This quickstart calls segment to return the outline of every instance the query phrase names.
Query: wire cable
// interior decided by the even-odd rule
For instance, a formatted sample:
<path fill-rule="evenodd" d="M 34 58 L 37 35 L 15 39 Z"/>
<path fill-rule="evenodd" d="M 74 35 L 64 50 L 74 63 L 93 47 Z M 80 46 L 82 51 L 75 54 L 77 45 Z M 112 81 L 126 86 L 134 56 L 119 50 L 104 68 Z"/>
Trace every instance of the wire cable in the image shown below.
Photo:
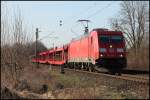
<path fill-rule="evenodd" d="M 111 1 L 110 3 L 101 9 L 100 9 L 94 13 L 87 17 L 87 19 L 88 19 L 99 13 L 105 9 L 109 7 L 113 4 Z"/>
<path fill-rule="evenodd" d="M 53 32 L 39 39 L 40 40 L 42 40 L 46 38 L 50 35 L 53 35 L 51 34 L 55 32 Z"/>
<path fill-rule="evenodd" d="M 84 13 L 86 13 L 91 9 L 97 6 L 97 3 L 95 1 L 93 5 L 86 8 L 86 9 L 79 13 L 80 14 L 82 14 L 82 17 Z M 70 19 L 71 19 L 71 20 L 76 17 L 78 17 L 78 13 L 77 15 L 72 16 L 66 19 Z M 69 24 L 71 22 L 68 20 L 69 21 L 62 26 L 64 26 Z M 72 27 L 71 30 L 71 32 L 75 34 L 76 34 L 76 33 L 72 31 Z M 77 25 L 76 24 L 76 26 L 77 26 Z"/>
<path fill-rule="evenodd" d="M 99 13 L 105 9 L 109 7 L 113 4 L 111 1 L 110 3 L 106 5 L 106 6 L 92 14 L 85 19 L 88 19 L 94 16 Z M 76 33 L 72 31 L 72 27 L 71 29 L 71 32 L 75 34 Z M 87 9 L 88 10 L 91 8 Z"/>
<path fill-rule="evenodd" d="M 85 12 L 86 13 L 92 8 L 96 7 L 97 5 L 95 2 L 93 5 L 88 7 L 84 10 L 79 13 L 81 15 L 82 13 L 82 16 Z M 78 17 L 78 13 L 77 15 L 72 16 L 66 19 L 71 19 L 71 20 L 76 17 Z M 66 26 L 70 21 L 68 21 L 66 25 L 65 23 Z"/>

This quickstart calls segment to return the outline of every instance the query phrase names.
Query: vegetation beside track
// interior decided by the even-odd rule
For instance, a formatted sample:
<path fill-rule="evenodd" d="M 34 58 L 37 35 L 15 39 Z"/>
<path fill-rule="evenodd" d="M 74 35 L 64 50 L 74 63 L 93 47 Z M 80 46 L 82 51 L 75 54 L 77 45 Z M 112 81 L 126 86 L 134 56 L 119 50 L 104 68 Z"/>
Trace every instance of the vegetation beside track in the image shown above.
<path fill-rule="evenodd" d="M 60 85 L 64 88 L 60 89 L 56 89 L 53 93 L 56 97 L 61 98 L 97 98 L 107 98 L 113 99 L 111 98 L 128 99 L 126 98 L 131 99 L 144 98 L 148 98 L 149 96 L 147 92 L 147 90 L 142 90 L 143 92 L 145 95 L 140 94 L 140 90 L 141 91 L 136 85 L 138 84 L 135 84 L 135 86 L 132 86 L 134 84 L 129 84 L 124 81 L 118 81 L 118 80 L 101 77 L 97 78 L 98 77 L 91 77 L 91 76 L 84 73 L 80 74 L 72 71 L 71 72 L 67 71 L 66 72 L 65 74 L 60 74 L 60 70 L 59 69 L 55 69 L 52 71 L 50 71 L 51 76 L 54 77 L 57 82 L 59 82 L 59 86 Z M 127 86 L 127 85 L 131 85 L 131 86 Z M 134 88 L 137 87 L 137 89 Z M 71 92 L 66 92 L 69 91 Z M 142 87 L 140 88 L 142 89 Z M 143 89 L 145 89 L 144 87 Z M 91 91 L 93 92 L 90 92 Z"/>
<path fill-rule="evenodd" d="M 28 94 L 33 93 L 40 95 L 37 97 L 41 97 L 41 95 L 46 95 L 43 97 L 48 98 L 54 98 L 74 99 L 80 99 L 78 98 L 87 99 L 89 98 L 94 99 L 145 99 L 149 98 L 149 92 L 148 94 L 149 87 L 145 87 L 148 89 L 143 88 L 139 89 L 140 85 L 138 88 L 137 85 L 138 84 L 126 84 L 125 81 L 120 81 L 101 76 L 96 77 L 83 73 L 78 73 L 75 71 L 66 71 L 65 69 L 65 74 L 61 74 L 59 69 L 58 68 L 54 69 L 55 65 L 52 69 L 52 70 L 48 67 L 50 66 L 39 65 L 39 67 L 38 69 L 33 66 L 26 69 L 24 75 L 20 78 L 27 81 L 25 82 L 22 81 L 22 82 L 16 86 L 17 91 L 20 91 L 21 93 L 24 91 L 29 91 Z M 46 90 L 42 87 L 45 86 L 48 88 Z M 50 97 L 47 97 L 47 95 L 50 95 Z M 32 95 L 31 98 L 33 98 Z"/>

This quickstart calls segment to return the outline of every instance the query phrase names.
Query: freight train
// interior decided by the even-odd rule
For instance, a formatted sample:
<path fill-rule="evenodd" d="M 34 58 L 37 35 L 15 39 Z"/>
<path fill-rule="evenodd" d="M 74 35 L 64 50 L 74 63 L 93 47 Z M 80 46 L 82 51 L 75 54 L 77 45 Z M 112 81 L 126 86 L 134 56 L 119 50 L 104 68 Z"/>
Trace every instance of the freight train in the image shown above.
<path fill-rule="evenodd" d="M 124 67 L 125 69 L 127 64 L 126 55 L 126 51 L 125 40 L 122 32 L 120 31 L 112 31 L 107 29 L 97 28 L 98 29 L 93 29 L 92 31 L 85 35 L 77 39 L 72 40 L 71 42 L 61 47 L 56 47 L 50 50 L 39 53 L 37 57 L 32 59 L 32 62 L 39 63 L 55 65 L 58 65 L 66 67 L 78 69 L 91 71 L 91 72 L 96 70 L 98 68 L 104 68 L 106 69 L 113 74 L 117 73 L 121 74 L 121 71 Z"/>

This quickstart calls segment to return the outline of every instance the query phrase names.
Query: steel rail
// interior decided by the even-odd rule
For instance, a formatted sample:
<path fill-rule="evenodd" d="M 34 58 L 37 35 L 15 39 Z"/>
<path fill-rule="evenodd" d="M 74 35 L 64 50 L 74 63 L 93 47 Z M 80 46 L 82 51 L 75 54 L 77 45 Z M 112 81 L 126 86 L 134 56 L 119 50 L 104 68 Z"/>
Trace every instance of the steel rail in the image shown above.
<path fill-rule="evenodd" d="M 129 75 L 125 74 L 124 74 L 121 76 L 107 74 L 100 72 L 92 72 L 80 70 L 76 69 L 64 68 L 64 70 L 72 71 L 82 73 L 84 73 L 96 75 L 100 75 L 106 77 L 116 78 L 117 79 L 130 81 L 137 82 L 144 84 L 149 84 L 149 78 L 143 78 L 139 77 L 135 76 L 137 77 Z"/>

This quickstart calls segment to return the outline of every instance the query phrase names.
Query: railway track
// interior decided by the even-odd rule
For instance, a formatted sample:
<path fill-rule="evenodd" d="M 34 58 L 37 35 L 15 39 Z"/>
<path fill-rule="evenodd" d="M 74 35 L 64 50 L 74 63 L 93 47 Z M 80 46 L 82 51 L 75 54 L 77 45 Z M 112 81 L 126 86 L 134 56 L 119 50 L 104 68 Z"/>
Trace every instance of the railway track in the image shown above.
<path fill-rule="evenodd" d="M 77 71 L 80 72 L 87 73 L 91 74 L 100 75 L 104 76 L 118 79 L 123 80 L 131 81 L 138 82 L 145 84 L 149 84 L 149 79 L 147 78 L 143 78 L 139 77 L 135 76 L 137 77 L 130 75 L 124 74 L 121 76 L 111 75 L 103 73 L 97 72 L 98 73 L 92 72 L 83 71 L 79 70 L 76 70 L 77 73 Z M 66 70 L 71 70 L 69 69 L 68 69 Z"/>
<path fill-rule="evenodd" d="M 149 77 L 143 77 L 135 75 L 127 74 L 123 74 L 120 76 L 107 74 L 105 73 L 96 71 L 94 72 L 85 71 L 76 69 L 64 68 L 65 71 L 72 71 L 70 72 L 74 71 L 73 72 L 83 73 L 90 74 L 96 76 L 100 76 L 100 75 L 104 77 L 116 78 L 115 79 L 130 81 L 135 82 L 136 82 L 144 84 L 149 84 Z"/>
<path fill-rule="evenodd" d="M 144 82 L 149 82 L 149 77 L 140 76 L 136 75 L 123 74 L 121 75 L 124 77 L 125 77 L 135 80 L 140 80 Z"/>

